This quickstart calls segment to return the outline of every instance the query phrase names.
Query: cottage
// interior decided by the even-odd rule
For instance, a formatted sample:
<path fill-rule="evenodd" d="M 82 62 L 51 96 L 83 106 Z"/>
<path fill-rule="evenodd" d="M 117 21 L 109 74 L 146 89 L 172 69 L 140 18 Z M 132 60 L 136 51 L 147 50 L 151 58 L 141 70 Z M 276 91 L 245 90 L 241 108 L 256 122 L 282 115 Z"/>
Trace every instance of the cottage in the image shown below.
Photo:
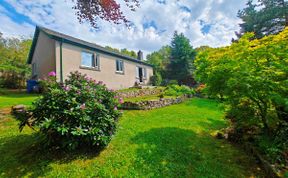
<path fill-rule="evenodd" d="M 98 81 L 102 81 L 106 84 L 108 88 L 115 89 L 129 88 L 133 86 L 137 83 L 144 85 L 149 84 L 149 80 L 153 73 L 153 67 L 143 61 L 143 53 L 139 50 L 137 59 L 115 52 L 95 44 L 84 41 L 49 29 L 37 26 L 35 32 L 32 45 L 27 62 L 32 65 L 32 79 L 38 80 L 46 77 L 50 71 L 55 71 L 57 79 L 60 82 L 66 79 L 70 72 L 74 71 L 78 71 Z"/>

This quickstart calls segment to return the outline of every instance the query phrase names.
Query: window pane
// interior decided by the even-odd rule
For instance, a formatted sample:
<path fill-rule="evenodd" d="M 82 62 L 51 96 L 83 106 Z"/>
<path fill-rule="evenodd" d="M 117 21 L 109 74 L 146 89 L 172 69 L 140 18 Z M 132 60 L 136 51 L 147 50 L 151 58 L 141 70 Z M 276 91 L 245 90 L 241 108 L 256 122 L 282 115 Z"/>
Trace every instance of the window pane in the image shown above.
<path fill-rule="evenodd" d="M 124 67 L 123 66 L 123 61 L 121 60 L 116 60 L 116 71 L 121 72 L 123 72 Z"/>
<path fill-rule="evenodd" d="M 119 71 L 119 62 L 120 61 L 116 60 L 116 71 Z"/>
<path fill-rule="evenodd" d="M 95 67 L 99 67 L 99 59 L 100 59 L 99 55 L 96 55 L 95 62 Z"/>
<path fill-rule="evenodd" d="M 84 66 L 92 67 L 93 65 L 92 64 L 93 58 L 93 54 L 92 53 L 82 52 L 81 56 L 82 55 L 81 65 Z"/>
<path fill-rule="evenodd" d="M 120 71 L 123 71 L 123 61 L 119 61 L 120 63 Z"/>

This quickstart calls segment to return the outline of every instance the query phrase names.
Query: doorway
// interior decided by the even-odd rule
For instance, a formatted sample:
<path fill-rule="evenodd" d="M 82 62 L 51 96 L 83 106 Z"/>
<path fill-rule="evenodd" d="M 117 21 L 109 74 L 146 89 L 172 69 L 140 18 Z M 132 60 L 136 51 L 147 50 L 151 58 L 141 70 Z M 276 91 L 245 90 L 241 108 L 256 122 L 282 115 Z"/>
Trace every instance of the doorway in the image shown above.
<path fill-rule="evenodd" d="M 139 67 L 138 68 L 138 72 L 139 82 L 142 83 L 143 81 L 143 68 Z"/>

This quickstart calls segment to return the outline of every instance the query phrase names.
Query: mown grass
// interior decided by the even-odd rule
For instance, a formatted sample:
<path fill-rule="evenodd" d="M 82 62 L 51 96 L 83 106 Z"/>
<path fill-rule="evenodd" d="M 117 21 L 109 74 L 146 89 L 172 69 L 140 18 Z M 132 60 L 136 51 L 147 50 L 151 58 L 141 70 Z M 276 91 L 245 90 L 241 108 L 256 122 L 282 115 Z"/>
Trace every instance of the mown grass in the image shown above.
<path fill-rule="evenodd" d="M 230 144 L 223 140 L 218 140 L 211 136 L 211 133 L 218 129 L 225 127 L 226 123 L 223 117 L 223 113 L 216 102 L 204 99 L 193 99 L 184 103 L 150 111 L 125 111 L 122 118 L 120 119 L 118 131 L 108 147 L 100 152 L 98 151 L 85 151 L 81 150 L 71 153 L 63 151 L 44 149 L 39 145 L 39 141 L 40 137 L 34 132 L 27 128 L 20 134 L 18 130 L 17 122 L 8 115 L 1 116 L 0 121 L 0 177 L 94 177 L 201 177 L 244 177 L 257 176 L 262 177 L 262 171 L 257 168 L 255 161 L 235 146 Z"/>
<path fill-rule="evenodd" d="M 27 105 L 31 105 L 31 103 L 40 95 L 34 94 L 28 94 L 24 91 L 18 90 L 8 90 L 0 89 L 0 108 L 10 107 L 14 105 L 21 104 Z"/>

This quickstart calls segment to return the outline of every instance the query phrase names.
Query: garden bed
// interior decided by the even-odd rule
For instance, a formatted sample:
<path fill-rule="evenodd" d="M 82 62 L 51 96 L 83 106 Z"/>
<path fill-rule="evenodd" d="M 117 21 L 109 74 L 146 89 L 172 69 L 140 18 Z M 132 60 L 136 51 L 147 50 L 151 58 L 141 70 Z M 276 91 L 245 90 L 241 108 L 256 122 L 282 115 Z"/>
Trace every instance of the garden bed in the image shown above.
<path fill-rule="evenodd" d="M 156 96 L 148 98 L 144 98 L 144 100 L 139 100 L 139 98 L 133 98 L 133 100 L 123 101 L 125 102 L 121 105 L 121 109 L 128 110 L 149 110 L 157 108 L 159 108 L 175 104 L 177 104 L 181 103 L 189 98 L 191 98 L 186 95 L 182 95 L 184 96 L 175 97 L 171 96 L 172 97 L 166 96 L 163 98 L 156 97 Z"/>
<path fill-rule="evenodd" d="M 149 88 L 141 89 L 133 88 L 121 90 L 117 91 L 117 93 L 118 97 L 123 98 L 130 98 L 141 97 L 145 96 L 158 95 L 164 91 L 162 90 L 166 89 L 162 87 L 155 87 L 153 88 Z"/>

